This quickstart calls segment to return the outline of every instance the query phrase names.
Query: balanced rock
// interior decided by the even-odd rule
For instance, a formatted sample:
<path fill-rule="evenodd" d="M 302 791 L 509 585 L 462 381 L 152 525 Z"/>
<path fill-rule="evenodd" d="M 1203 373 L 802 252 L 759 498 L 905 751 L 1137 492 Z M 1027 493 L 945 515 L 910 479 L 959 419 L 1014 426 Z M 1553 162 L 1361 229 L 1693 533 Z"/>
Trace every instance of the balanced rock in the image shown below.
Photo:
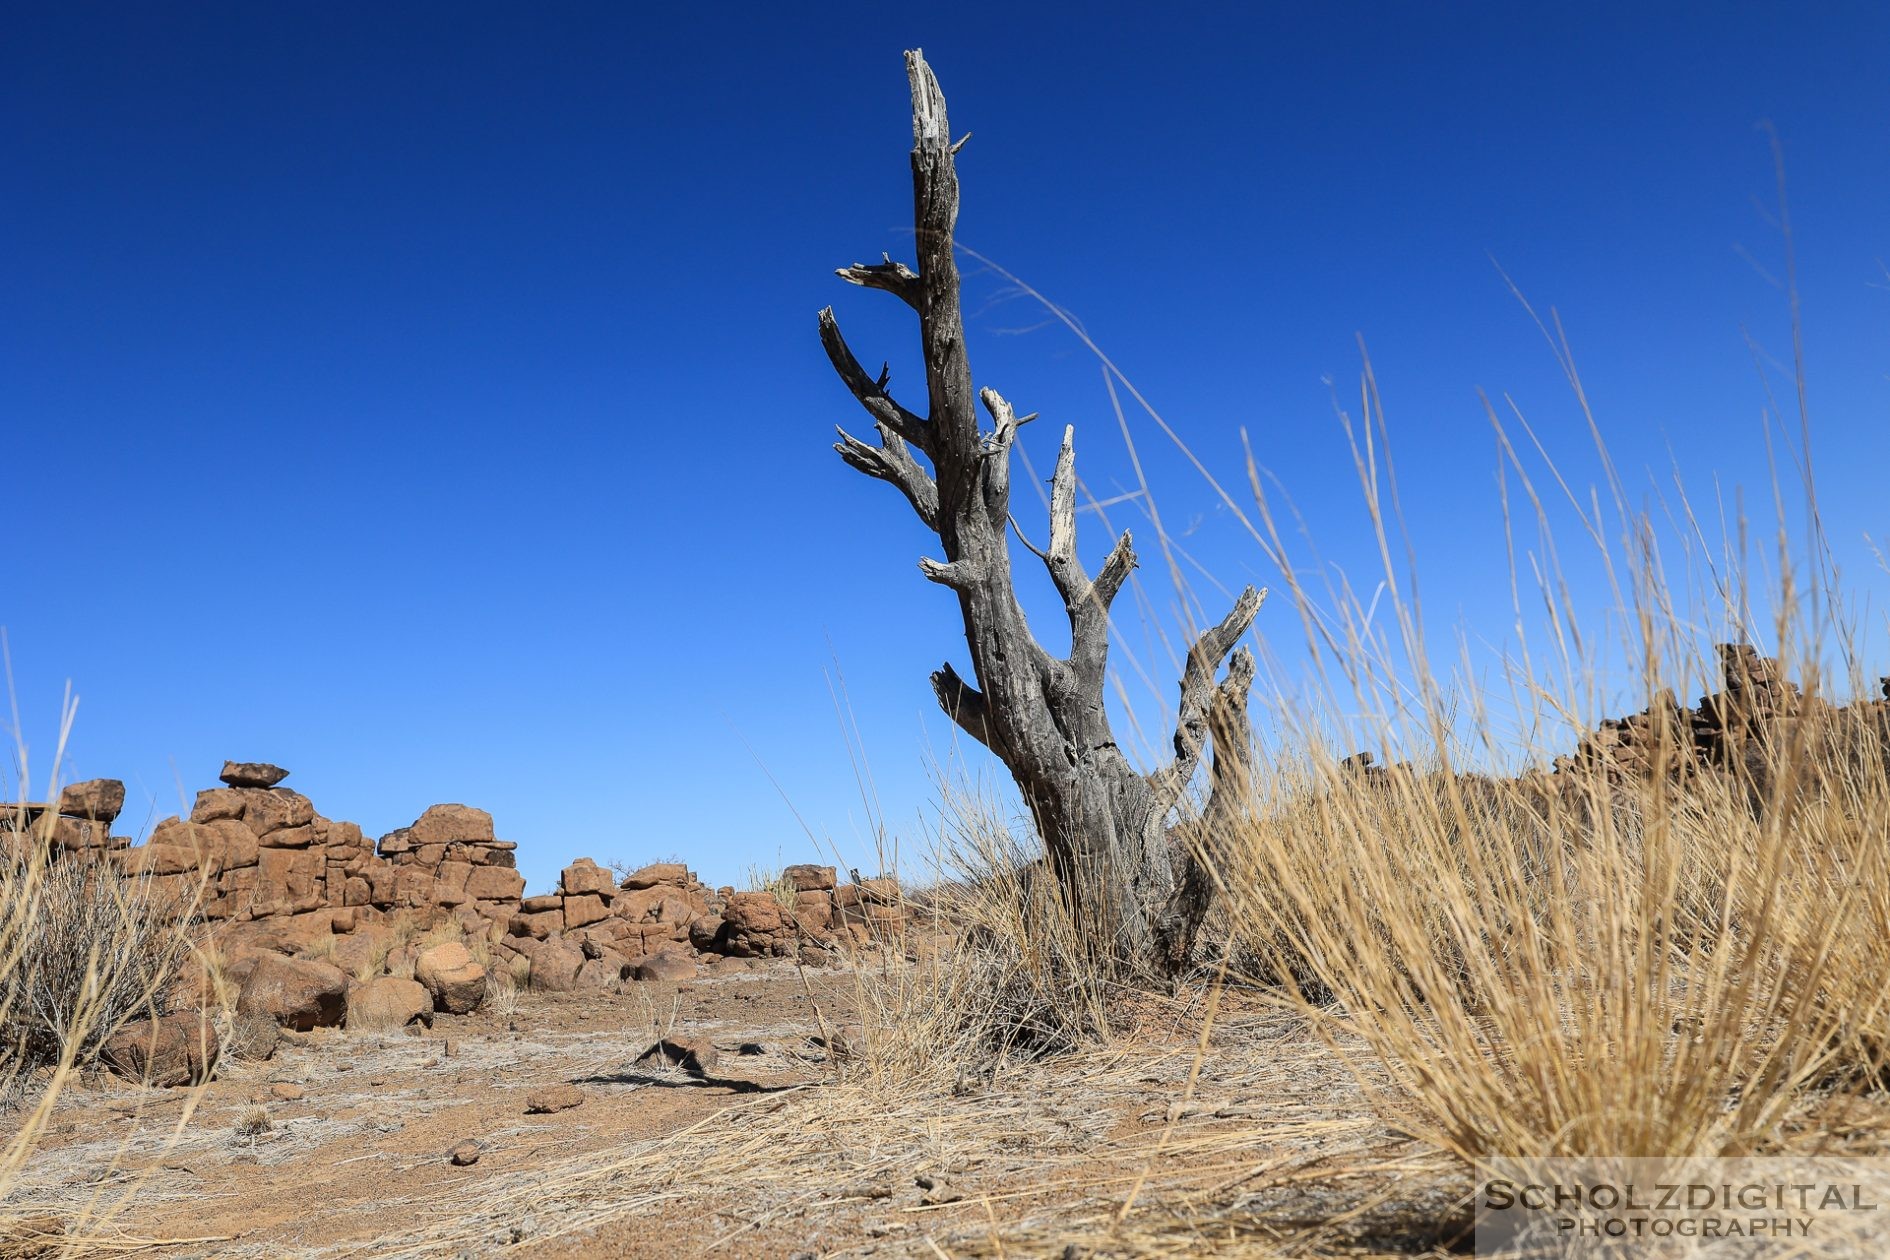
<path fill-rule="evenodd" d="M 282 767 L 267 763 L 226 761 L 219 777 L 222 782 L 232 787 L 261 788 L 273 788 L 291 773 Z"/>
<path fill-rule="evenodd" d="M 489 812 L 461 804 L 437 804 L 428 808 L 408 830 L 415 845 L 446 844 L 457 842 L 489 842 L 495 839 L 493 821 Z"/>
<path fill-rule="evenodd" d="M 116 819 L 122 811 L 126 794 L 123 782 L 115 779 L 96 779 L 67 785 L 61 792 L 56 808 L 57 814 L 89 819 L 103 823 L 109 823 Z"/>

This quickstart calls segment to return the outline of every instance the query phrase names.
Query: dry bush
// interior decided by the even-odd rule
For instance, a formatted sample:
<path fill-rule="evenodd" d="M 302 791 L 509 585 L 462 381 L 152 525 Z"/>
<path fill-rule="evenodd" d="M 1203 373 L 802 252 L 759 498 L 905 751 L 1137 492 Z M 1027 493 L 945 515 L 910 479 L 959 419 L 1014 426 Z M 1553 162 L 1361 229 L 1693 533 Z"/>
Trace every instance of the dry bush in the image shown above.
<path fill-rule="evenodd" d="M 392 950 L 413 944 L 423 931 L 413 912 L 408 909 L 400 909 L 388 923 L 388 938 Z"/>
<path fill-rule="evenodd" d="M 89 859 L 69 856 L 55 860 L 47 844 L 20 842 L 24 809 L 0 808 L 0 829 L 9 832 L 0 862 L 0 1107 L 11 1108 L 0 1153 L 0 1204 L 4 1204 L 46 1133 L 55 1107 L 77 1073 L 95 1062 L 99 1045 L 126 1022 L 162 1011 L 167 987 L 189 960 L 193 947 L 178 905 L 162 904 L 145 881 L 128 881 Z M 111 1205 L 95 1205 L 73 1217 L 37 1219 L 23 1203 L 0 1206 L 0 1239 L 22 1244 L 35 1235 L 54 1234 L 57 1254 L 90 1254 L 92 1239 L 110 1232 Z M 27 749 L 17 746 L 18 799 L 27 799 Z M 213 959 L 204 960 L 211 994 L 218 991 Z M 70 701 L 61 728 L 61 754 L 72 718 Z M 201 1094 L 193 1089 L 184 1096 L 186 1116 Z M 56 775 L 47 796 L 58 799 Z"/>
<path fill-rule="evenodd" d="M 620 886 L 631 875 L 650 865 L 664 863 L 683 864 L 685 859 L 679 854 L 673 853 L 665 857 L 651 857 L 644 861 L 634 862 L 619 859 L 607 860 L 603 865 L 612 872 L 616 882 Z"/>
<path fill-rule="evenodd" d="M 365 958 L 358 963 L 351 974 L 351 979 L 360 984 L 381 976 L 387 968 L 388 958 L 394 947 L 394 941 L 390 937 L 377 940 L 371 946 Z"/>
<path fill-rule="evenodd" d="M 16 1099 L 29 1074 L 65 1063 L 89 1064 L 101 1043 L 130 1020 L 165 1013 L 166 987 L 190 952 L 175 905 L 153 895 L 146 881 L 122 879 L 113 868 L 82 857 L 47 862 L 36 849 L 32 856 L 17 858 L 0 867 L 0 1019 L 0 1042 L 7 1059 L 1 1070 Z"/>
<path fill-rule="evenodd" d="M 417 935 L 412 941 L 415 951 L 422 952 L 439 945 L 456 943 L 469 944 L 464 926 L 457 918 L 447 917 L 441 919 Z"/>
<path fill-rule="evenodd" d="M 490 970 L 493 965 L 494 936 L 501 925 L 494 923 L 488 931 L 466 936 L 463 943 L 473 961 Z"/>

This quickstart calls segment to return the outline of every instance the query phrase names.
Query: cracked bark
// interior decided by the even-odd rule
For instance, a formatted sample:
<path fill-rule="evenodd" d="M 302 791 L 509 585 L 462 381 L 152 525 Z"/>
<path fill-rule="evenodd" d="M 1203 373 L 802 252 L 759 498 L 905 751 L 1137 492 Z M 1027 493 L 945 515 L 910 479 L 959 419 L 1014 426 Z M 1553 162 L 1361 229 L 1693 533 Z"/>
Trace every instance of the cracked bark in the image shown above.
<path fill-rule="evenodd" d="M 945 559 L 921 559 L 922 573 L 957 596 L 976 687 L 947 664 L 931 676 L 937 700 L 960 728 L 994 753 L 1009 769 L 1040 831 L 1050 863 L 1099 958 L 1125 970 L 1171 974 L 1184 966 L 1212 896 L 1199 851 L 1171 840 L 1166 823 L 1213 739 L 1214 800 L 1232 810 L 1239 792 L 1225 786 L 1245 760 L 1247 694 L 1253 658 L 1241 652 L 1223 685 L 1214 676 L 1258 611 L 1264 593 L 1246 589 L 1223 621 L 1203 634 L 1190 649 L 1182 681 L 1173 759 L 1146 775 L 1125 757 L 1111 733 L 1105 704 L 1110 606 L 1137 563 L 1131 541 L 1124 533 L 1093 580 L 1076 553 L 1074 429 L 1065 427 L 1053 479 L 1048 547 L 1037 553 L 1063 601 L 1073 634 L 1070 657 L 1056 659 L 1033 638 L 1016 597 L 1006 530 L 1012 528 L 1009 461 L 1018 430 L 1030 421 L 991 388 L 975 392 L 965 344 L 953 239 L 960 191 L 943 94 L 921 52 L 906 53 L 914 136 L 912 163 L 917 270 L 892 260 L 837 269 L 840 279 L 898 297 L 918 313 L 927 398 L 924 416 L 896 402 L 886 372 L 869 376 L 845 342 L 830 307 L 820 313 L 820 339 L 837 374 L 875 424 L 877 447 L 841 431 L 834 448 L 851 467 L 898 488 L 939 541 Z M 976 408 L 981 401 L 994 427 L 982 433 Z"/>

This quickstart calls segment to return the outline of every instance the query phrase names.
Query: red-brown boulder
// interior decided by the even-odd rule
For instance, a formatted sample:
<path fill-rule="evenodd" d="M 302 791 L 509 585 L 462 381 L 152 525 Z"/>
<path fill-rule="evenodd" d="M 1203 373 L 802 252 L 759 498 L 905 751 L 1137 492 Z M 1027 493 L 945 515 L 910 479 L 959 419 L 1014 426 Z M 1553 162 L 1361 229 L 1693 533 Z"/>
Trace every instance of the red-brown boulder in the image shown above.
<path fill-rule="evenodd" d="M 200 1083 L 208 1078 L 221 1053 L 220 1041 L 212 1021 L 197 1009 L 131 1022 L 103 1043 L 99 1058 L 117 1074 L 158 1088 Z"/>
<path fill-rule="evenodd" d="M 488 812 L 461 804 L 437 804 L 428 808 L 410 828 L 412 842 L 416 845 L 445 844 L 455 842 L 490 841 L 495 838 L 492 817 Z"/>
<path fill-rule="evenodd" d="M 347 986 L 346 977 L 338 968 L 318 961 L 289 958 L 267 952 L 260 955 L 238 994 L 237 1012 L 267 1016 L 283 1026 L 305 1031 L 314 1027 L 340 1025 L 345 1011 Z"/>

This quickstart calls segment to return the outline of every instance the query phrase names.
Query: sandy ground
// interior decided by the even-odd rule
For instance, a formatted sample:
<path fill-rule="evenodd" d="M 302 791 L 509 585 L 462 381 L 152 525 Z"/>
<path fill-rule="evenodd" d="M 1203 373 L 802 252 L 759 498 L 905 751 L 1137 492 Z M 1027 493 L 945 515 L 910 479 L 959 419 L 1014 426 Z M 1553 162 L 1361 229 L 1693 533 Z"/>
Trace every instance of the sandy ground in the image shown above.
<path fill-rule="evenodd" d="M 1451 1216 L 1449 1170 L 1376 1124 L 1337 1061 L 1283 1015 L 1225 1009 L 1200 1055 L 1200 995 L 1157 1005 L 1116 1045 L 1050 1062 L 905 1078 L 834 1060 L 812 1038 L 856 1019 L 854 976 L 775 962 L 612 994 L 521 995 L 514 1011 L 444 1017 L 417 1036 L 320 1030 L 287 1042 L 266 1062 L 228 1064 L 204 1090 L 151 1091 L 103 1078 L 62 1098 L 48 1139 L 7 1201 L 8 1209 L 108 1216 L 117 1245 L 170 1257 L 604 1257 L 918 1255 L 1300 1254 L 1309 1226 L 1327 1235 L 1326 1253 L 1422 1252 L 1435 1241 L 1409 1221 Z M 661 1031 L 711 1039 L 722 1053 L 710 1080 L 635 1062 Z M 554 1114 L 525 1114 L 528 1093 L 564 1083 L 583 1090 L 583 1104 Z M 448 1153 L 469 1140 L 481 1146 L 476 1164 L 455 1167 Z M 1325 1223 L 1352 1212 L 1355 1219 L 1334 1234 Z M 1271 1240 L 1302 1235 L 1290 1252 Z M 260 1111 L 268 1129 L 244 1131 Z"/>

